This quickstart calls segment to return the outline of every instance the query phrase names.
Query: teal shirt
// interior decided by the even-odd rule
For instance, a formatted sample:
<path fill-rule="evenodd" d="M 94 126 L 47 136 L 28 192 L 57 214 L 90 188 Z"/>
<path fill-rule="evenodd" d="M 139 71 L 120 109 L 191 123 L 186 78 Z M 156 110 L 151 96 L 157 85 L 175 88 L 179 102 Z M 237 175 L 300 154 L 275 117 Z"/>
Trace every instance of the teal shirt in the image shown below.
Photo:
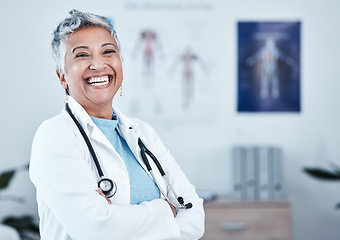
<path fill-rule="evenodd" d="M 127 143 L 118 133 L 115 129 L 119 121 L 116 115 L 113 114 L 113 120 L 102 119 L 100 118 L 91 117 L 93 121 L 104 134 L 116 151 L 121 157 L 124 161 L 129 175 L 130 185 L 130 204 L 138 204 L 145 201 L 150 201 L 156 199 L 160 197 L 160 192 L 157 186 L 152 179 L 140 164 L 130 149 Z M 116 190 L 119 191 L 119 188 Z"/>

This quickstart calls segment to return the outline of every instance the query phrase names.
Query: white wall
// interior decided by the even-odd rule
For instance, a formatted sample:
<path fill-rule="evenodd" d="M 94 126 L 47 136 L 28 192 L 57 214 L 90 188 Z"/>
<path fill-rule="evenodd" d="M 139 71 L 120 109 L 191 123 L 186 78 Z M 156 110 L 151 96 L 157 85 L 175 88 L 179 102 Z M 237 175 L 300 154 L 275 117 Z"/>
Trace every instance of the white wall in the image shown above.
<path fill-rule="evenodd" d="M 218 65 L 217 70 L 218 107 L 214 120 L 204 125 L 198 124 L 172 125 L 170 129 L 162 125 L 155 126 L 159 134 L 171 150 L 193 183 L 200 189 L 211 189 L 222 195 L 228 195 L 231 191 L 230 155 L 229 151 L 231 146 L 238 143 L 247 144 L 277 144 L 284 148 L 284 168 L 287 197 L 291 200 L 293 209 L 294 240 L 329 240 L 338 239 L 340 234 L 340 211 L 333 210 L 335 203 L 340 202 L 339 183 L 318 182 L 302 173 L 302 166 L 329 166 L 330 162 L 340 163 L 340 127 L 340 110 L 337 103 L 340 102 L 340 83 L 338 74 L 340 50 L 340 29 L 337 25 L 340 21 L 340 2 L 336 0 L 315 1 L 301 0 L 261 0 L 255 1 L 241 0 L 237 1 L 215 0 L 217 14 L 216 21 L 220 29 L 211 39 L 211 44 L 217 44 L 222 52 L 216 61 Z M 71 8 L 119 17 L 122 9 L 121 1 L 69 1 L 65 0 L 53 1 L 20 1 L 12 0 L 1 4 L 0 13 L 0 27 L 1 31 L 0 48 L 1 91 L 0 160 L 0 171 L 28 163 L 32 139 L 35 131 L 42 121 L 60 112 L 63 105 L 63 93 L 55 75 L 49 49 L 52 30 Z M 236 24 L 237 20 L 298 20 L 302 21 L 301 68 L 302 112 L 298 114 L 240 114 L 236 113 Z M 29 181 L 27 172 L 20 172 L 6 193 L 26 197 L 26 202 L 22 204 L 0 201 L 0 219 L 9 214 L 37 213 L 33 188 Z"/>

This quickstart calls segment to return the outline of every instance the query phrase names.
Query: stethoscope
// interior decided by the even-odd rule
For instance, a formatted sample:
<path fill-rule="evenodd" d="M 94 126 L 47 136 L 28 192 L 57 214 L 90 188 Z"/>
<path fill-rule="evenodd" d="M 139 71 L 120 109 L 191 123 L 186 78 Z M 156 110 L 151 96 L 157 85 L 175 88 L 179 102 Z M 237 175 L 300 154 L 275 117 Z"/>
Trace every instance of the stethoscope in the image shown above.
<path fill-rule="evenodd" d="M 170 203 L 174 206 L 176 206 L 167 196 L 158 182 L 155 177 L 151 166 L 148 159 L 147 155 L 153 160 L 163 178 L 168 186 L 170 190 L 177 200 L 179 204 L 181 209 L 189 209 L 193 207 L 192 203 L 184 204 L 184 200 L 183 197 L 177 195 L 169 181 L 161 165 L 156 157 L 152 153 L 144 144 L 140 138 L 138 138 L 138 144 L 141 150 L 141 157 L 146 167 L 148 172 L 149 172 L 164 198 Z M 110 198 L 115 195 L 117 191 L 117 187 L 116 183 L 112 180 L 108 178 L 104 177 L 104 175 L 100 165 L 97 157 L 90 141 L 84 130 L 78 121 L 73 114 L 67 102 L 65 105 L 65 109 L 69 114 L 75 123 L 83 137 L 87 145 L 96 167 L 100 178 L 98 182 L 98 186 L 102 191 L 106 197 Z"/>

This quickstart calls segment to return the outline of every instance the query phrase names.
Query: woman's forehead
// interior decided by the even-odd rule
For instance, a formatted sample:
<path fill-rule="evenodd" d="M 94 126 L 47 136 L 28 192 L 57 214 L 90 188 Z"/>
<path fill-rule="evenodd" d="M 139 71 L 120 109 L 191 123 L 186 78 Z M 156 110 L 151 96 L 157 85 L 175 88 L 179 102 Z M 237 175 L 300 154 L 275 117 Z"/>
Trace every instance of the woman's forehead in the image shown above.
<path fill-rule="evenodd" d="M 77 46 L 101 46 L 104 44 L 111 43 L 115 45 L 117 48 L 117 44 L 114 38 L 110 33 L 109 31 L 104 28 L 100 27 L 94 27 L 90 26 L 92 27 L 88 27 L 80 29 L 71 34 L 68 38 L 66 42 L 67 47 L 69 48 L 73 48 Z"/>

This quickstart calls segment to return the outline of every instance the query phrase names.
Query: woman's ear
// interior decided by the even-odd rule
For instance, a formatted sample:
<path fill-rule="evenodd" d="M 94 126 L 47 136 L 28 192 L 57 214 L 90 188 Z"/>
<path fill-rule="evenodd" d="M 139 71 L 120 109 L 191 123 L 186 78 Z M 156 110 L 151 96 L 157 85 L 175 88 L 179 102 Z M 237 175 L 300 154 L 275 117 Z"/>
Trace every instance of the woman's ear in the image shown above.
<path fill-rule="evenodd" d="M 68 89 L 68 86 L 65 79 L 65 74 L 62 73 L 57 70 L 56 73 L 60 81 L 60 82 L 64 89 Z"/>

